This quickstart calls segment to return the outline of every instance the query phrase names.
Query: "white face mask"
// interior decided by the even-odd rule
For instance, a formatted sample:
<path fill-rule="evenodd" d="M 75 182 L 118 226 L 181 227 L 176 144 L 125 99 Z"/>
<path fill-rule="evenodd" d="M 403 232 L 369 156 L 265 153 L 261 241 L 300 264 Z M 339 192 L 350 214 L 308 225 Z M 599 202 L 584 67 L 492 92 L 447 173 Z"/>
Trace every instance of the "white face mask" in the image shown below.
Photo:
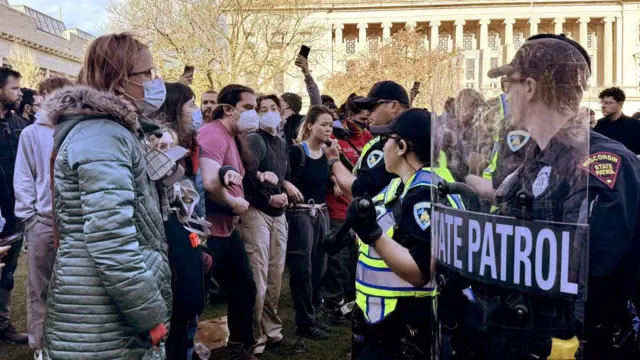
<path fill-rule="evenodd" d="M 239 117 L 236 123 L 240 133 L 247 133 L 255 131 L 259 128 L 260 118 L 255 110 L 247 110 L 239 114 Z"/>
<path fill-rule="evenodd" d="M 166 95 L 166 88 L 164 82 L 160 77 L 153 80 L 144 82 L 143 84 L 136 83 L 129 80 L 132 83 L 143 87 L 144 91 L 144 99 L 134 99 L 137 106 L 143 114 L 147 115 L 152 113 L 159 109 L 165 101 Z"/>
<path fill-rule="evenodd" d="M 280 114 L 276 112 L 271 111 L 266 113 L 260 118 L 260 127 L 265 130 L 268 131 L 272 131 L 277 129 L 281 121 Z"/>

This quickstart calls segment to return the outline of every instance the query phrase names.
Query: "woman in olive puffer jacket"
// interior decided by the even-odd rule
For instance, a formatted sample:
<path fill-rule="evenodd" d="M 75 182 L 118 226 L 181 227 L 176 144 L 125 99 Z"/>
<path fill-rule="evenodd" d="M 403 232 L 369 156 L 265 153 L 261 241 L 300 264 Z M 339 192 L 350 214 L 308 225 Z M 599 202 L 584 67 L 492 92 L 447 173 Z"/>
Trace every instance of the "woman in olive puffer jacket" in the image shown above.
<path fill-rule="evenodd" d="M 147 174 L 141 117 L 163 100 L 162 89 L 156 88 L 156 77 L 148 48 L 127 34 L 103 36 L 95 40 L 87 51 L 81 83 L 88 85 L 63 88 L 49 96 L 43 107 L 49 120 L 56 128 L 52 169 L 56 234 L 59 244 L 47 302 L 44 358 L 65 360 L 96 359 L 164 359 L 163 339 L 166 335 L 171 307 L 171 275 L 168 263 L 164 230 L 155 187 Z"/>

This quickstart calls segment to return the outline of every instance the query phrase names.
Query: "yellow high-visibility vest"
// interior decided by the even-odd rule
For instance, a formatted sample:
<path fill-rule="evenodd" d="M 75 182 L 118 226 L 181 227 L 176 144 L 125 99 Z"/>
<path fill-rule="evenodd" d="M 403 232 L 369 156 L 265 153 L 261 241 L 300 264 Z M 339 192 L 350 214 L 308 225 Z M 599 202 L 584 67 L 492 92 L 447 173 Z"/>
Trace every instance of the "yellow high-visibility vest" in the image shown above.
<path fill-rule="evenodd" d="M 490 162 L 488 166 L 483 173 L 483 178 L 487 180 L 492 180 L 494 172 L 496 171 L 500 148 L 501 147 L 500 130 L 493 136 L 494 145 L 493 146 Z M 500 118 L 501 123 L 505 124 L 508 114 L 508 109 L 506 97 L 504 93 L 499 96 L 500 102 Z"/>
<path fill-rule="evenodd" d="M 375 138 L 366 143 L 361 152 L 361 155 L 356 163 L 352 172 L 353 175 L 356 176 L 358 171 L 361 167 L 363 159 L 367 158 L 369 154 L 368 153 L 372 146 L 376 144 L 381 140 L 380 136 L 376 136 Z"/>
<path fill-rule="evenodd" d="M 435 282 L 431 281 L 423 287 L 416 287 L 396 275 L 380 257 L 374 248 L 359 240 L 359 255 L 356 274 L 356 303 L 364 313 L 365 319 L 369 324 L 376 324 L 388 317 L 396 308 L 398 299 L 402 297 L 434 297 L 436 293 Z M 388 186 L 372 199 L 376 209 L 378 223 L 387 236 L 393 237 L 396 224 L 390 204 L 398 198 L 397 191 L 402 182 L 401 178 L 394 178 Z M 399 197 L 402 199 L 410 189 L 422 186 L 435 187 L 438 183 L 433 180 L 436 176 L 453 183 L 453 178 L 447 167 L 439 167 L 434 170 L 426 166 L 412 176 Z M 464 209 L 461 199 L 458 195 L 451 195 L 447 197 L 451 206 L 458 209 Z"/>

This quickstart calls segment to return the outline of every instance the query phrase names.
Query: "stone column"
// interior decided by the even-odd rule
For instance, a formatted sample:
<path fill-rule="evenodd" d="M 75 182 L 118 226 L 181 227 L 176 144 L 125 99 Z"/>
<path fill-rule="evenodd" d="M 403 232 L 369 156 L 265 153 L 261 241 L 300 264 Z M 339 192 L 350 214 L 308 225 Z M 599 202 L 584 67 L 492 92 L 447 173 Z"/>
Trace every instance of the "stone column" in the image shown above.
<path fill-rule="evenodd" d="M 479 48 L 481 53 L 481 61 L 479 65 L 479 70 L 481 73 L 479 77 L 480 83 L 479 88 L 487 87 L 489 84 L 489 79 L 487 75 L 490 65 L 490 50 L 488 44 L 488 26 L 490 23 L 490 19 L 483 19 L 479 21 L 480 27 L 480 44 Z"/>
<path fill-rule="evenodd" d="M 554 19 L 553 22 L 555 26 L 554 33 L 558 35 L 562 34 L 563 32 L 563 23 L 565 23 L 565 18 L 563 17 L 558 17 Z"/>
<path fill-rule="evenodd" d="M 385 22 L 381 24 L 383 36 L 383 42 L 387 43 L 386 42 L 391 38 L 391 33 L 392 23 L 390 22 Z"/>
<path fill-rule="evenodd" d="M 607 17 L 602 20 L 604 24 L 604 62 L 603 66 L 604 74 L 604 86 L 610 86 L 613 82 L 613 31 L 612 26 L 616 19 L 615 17 Z"/>
<path fill-rule="evenodd" d="M 624 83 L 622 70 L 623 66 L 623 56 L 622 32 L 623 30 L 622 21 L 616 21 L 616 33 L 615 31 L 616 39 L 616 84 L 622 85 Z"/>
<path fill-rule="evenodd" d="M 358 51 L 362 51 L 367 49 L 367 32 L 368 24 L 366 23 L 359 23 L 358 22 L 357 27 L 359 29 L 358 46 Z"/>
<path fill-rule="evenodd" d="M 530 31 L 529 36 L 537 35 L 538 33 L 538 24 L 540 23 L 540 19 L 536 17 L 532 17 L 529 21 L 530 27 Z"/>
<path fill-rule="evenodd" d="M 465 20 L 456 20 L 454 24 L 455 26 L 455 47 L 462 49 L 463 47 L 464 30 Z"/>
<path fill-rule="evenodd" d="M 513 26 L 515 23 L 515 19 L 511 18 L 508 18 L 503 21 L 503 24 L 506 26 L 504 31 L 505 35 L 504 44 L 505 42 L 506 58 L 503 60 L 508 63 L 513 59 L 515 52 L 515 47 L 513 43 Z"/>
<path fill-rule="evenodd" d="M 588 23 L 590 22 L 590 18 L 588 17 L 582 17 L 578 19 L 579 27 L 579 42 L 586 50 L 588 43 Z"/>
<path fill-rule="evenodd" d="M 343 45 L 343 34 L 344 24 L 340 23 L 336 24 L 334 24 L 335 38 L 335 45 L 337 49 L 342 49 Z"/>
<path fill-rule="evenodd" d="M 441 21 L 435 20 L 430 22 L 431 31 L 430 42 L 430 46 L 431 50 L 435 50 L 438 48 L 439 42 L 439 26 L 441 25 Z"/>

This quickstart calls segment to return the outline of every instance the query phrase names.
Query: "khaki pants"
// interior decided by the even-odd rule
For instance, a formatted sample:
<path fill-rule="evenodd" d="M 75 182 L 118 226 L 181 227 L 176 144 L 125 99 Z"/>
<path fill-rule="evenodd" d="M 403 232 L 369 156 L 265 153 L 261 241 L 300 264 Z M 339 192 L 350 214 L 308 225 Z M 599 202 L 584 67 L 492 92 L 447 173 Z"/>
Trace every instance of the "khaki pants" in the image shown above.
<path fill-rule="evenodd" d="M 282 327 L 282 322 L 277 313 L 286 256 L 288 226 L 285 215 L 275 217 L 269 216 L 251 206 L 237 229 L 246 248 L 257 290 L 253 321 L 253 330 L 256 343 L 254 353 L 263 353 L 266 343 L 279 341 L 284 337 L 281 333 Z"/>
<path fill-rule="evenodd" d="M 42 348 L 44 344 L 43 331 L 43 324 L 45 315 L 48 290 L 56 255 L 53 238 L 53 227 L 38 220 L 33 226 L 26 231 L 26 238 L 28 246 L 27 260 L 28 272 L 27 305 L 27 315 L 29 346 L 33 349 L 38 349 Z"/>

